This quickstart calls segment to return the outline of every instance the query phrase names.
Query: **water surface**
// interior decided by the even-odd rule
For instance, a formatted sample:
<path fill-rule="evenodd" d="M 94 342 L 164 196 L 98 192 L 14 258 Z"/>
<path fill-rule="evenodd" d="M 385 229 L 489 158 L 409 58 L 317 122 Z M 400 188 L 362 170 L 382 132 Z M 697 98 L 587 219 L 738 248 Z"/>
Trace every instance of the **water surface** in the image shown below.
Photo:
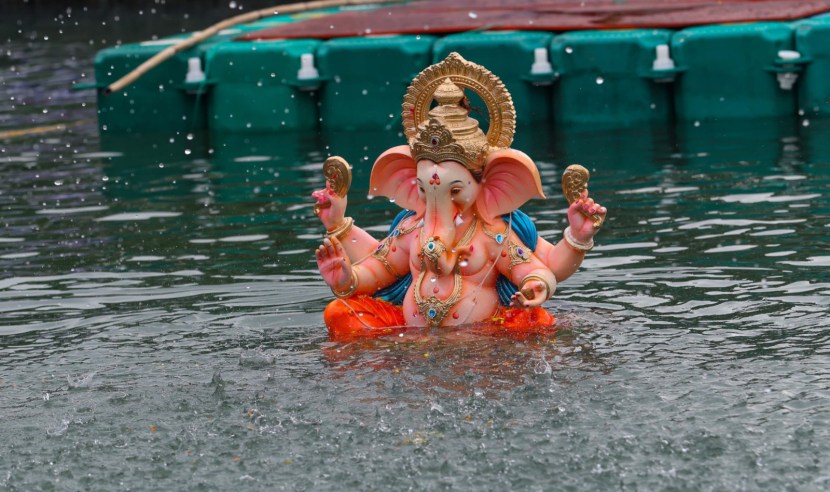
<path fill-rule="evenodd" d="M 437 330 L 371 341 L 330 342 L 320 313 L 332 296 L 316 273 L 312 252 L 321 236 L 307 196 L 324 182 L 318 167 L 329 153 L 343 155 L 356 167 L 349 209 L 362 225 L 379 232 L 397 211 L 393 203 L 366 199 L 369 167 L 379 152 L 402 142 L 397 132 L 251 137 L 200 134 L 98 137 L 93 95 L 64 90 L 79 72 L 89 72 L 96 46 L 80 40 L 61 43 L 10 33 L 0 86 L 0 131 L 64 123 L 66 130 L 0 140 L 0 441 L 0 489 L 316 489 L 611 489 L 820 490 L 830 488 L 830 317 L 830 254 L 825 250 L 830 234 L 830 143 L 826 121 L 711 123 L 668 130 L 587 131 L 520 128 L 516 146 L 537 159 L 549 198 L 525 207 L 546 237 L 557 241 L 565 224 L 565 204 L 557 185 L 565 166 L 578 161 L 593 171 L 592 190 L 611 213 L 583 267 L 546 305 L 560 320 L 556 336 L 516 340 Z"/>

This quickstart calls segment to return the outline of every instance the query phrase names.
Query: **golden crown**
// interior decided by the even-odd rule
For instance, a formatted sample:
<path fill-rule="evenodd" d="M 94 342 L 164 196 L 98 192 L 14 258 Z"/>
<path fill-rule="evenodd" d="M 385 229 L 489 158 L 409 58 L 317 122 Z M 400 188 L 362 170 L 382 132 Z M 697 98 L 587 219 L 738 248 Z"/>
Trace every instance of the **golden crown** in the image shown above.
<path fill-rule="evenodd" d="M 427 159 L 437 162 L 448 160 L 457 161 L 474 173 L 481 172 L 486 155 L 494 149 L 510 147 L 515 131 L 515 111 L 510 94 L 500 79 L 485 68 L 466 60 L 454 51 L 443 61 L 427 68 L 416 77 L 408 88 L 403 104 L 403 127 L 415 160 Z M 465 98 L 463 88 L 469 88 L 478 94 L 486 104 L 490 119 L 487 135 L 479 128 L 479 122 L 469 116 L 469 111 L 464 103 Z M 438 104 L 430 110 L 433 99 Z"/>

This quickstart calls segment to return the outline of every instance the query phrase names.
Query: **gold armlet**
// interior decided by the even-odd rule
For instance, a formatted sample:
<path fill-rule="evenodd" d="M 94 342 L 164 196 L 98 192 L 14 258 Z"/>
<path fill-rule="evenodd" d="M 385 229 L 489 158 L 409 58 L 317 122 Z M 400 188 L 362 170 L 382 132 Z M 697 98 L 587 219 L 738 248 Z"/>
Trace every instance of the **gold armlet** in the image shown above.
<path fill-rule="evenodd" d="M 532 299 L 534 297 L 528 297 L 525 290 L 525 286 L 528 282 L 532 280 L 536 280 L 544 284 L 547 290 L 546 296 L 546 300 L 551 298 L 555 291 L 556 283 L 555 278 L 553 286 L 548 282 L 545 278 L 538 274 L 529 274 L 523 278 L 520 283 L 520 290 L 528 299 Z M 535 291 L 533 295 L 535 298 Z"/>
<path fill-rule="evenodd" d="M 354 268 L 352 268 L 351 273 L 352 280 L 350 285 L 348 289 L 343 292 L 339 292 L 332 288 L 331 287 L 332 292 L 336 297 L 341 298 L 346 298 L 351 296 L 357 291 L 359 281 L 358 280 L 357 274 Z"/>
<path fill-rule="evenodd" d="M 327 231 L 326 238 L 336 237 L 339 241 L 346 234 L 350 231 L 353 225 L 354 221 L 351 217 L 346 217 L 343 222 L 338 226 L 332 230 Z"/>

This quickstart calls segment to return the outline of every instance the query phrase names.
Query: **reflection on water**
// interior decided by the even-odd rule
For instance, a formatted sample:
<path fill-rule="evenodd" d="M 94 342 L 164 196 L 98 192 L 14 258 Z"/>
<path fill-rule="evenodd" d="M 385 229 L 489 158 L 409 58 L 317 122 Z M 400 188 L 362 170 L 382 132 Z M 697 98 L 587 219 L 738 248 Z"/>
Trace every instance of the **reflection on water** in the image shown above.
<path fill-rule="evenodd" d="M 371 163 L 380 152 L 402 141 L 396 132 L 274 136 L 166 135 L 98 139 L 91 95 L 62 90 L 77 68 L 88 69 L 93 48 L 73 44 L 47 49 L 27 42 L 9 49 L 27 54 L 25 66 L 0 84 L 0 129 L 67 122 L 66 131 L 0 141 L 0 232 L 0 416 L 0 486 L 23 490 L 42 488 L 233 488 L 334 489 L 396 485 L 416 488 L 543 489 L 552 484 L 571 489 L 824 489 L 829 485 L 830 279 L 828 272 L 830 145 L 826 121 L 799 127 L 778 122 L 709 123 L 673 130 L 520 129 L 516 146 L 538 160 L 549 199 L 525 207 L 546 237 L 558 240 L 566 217 L 558 179 L 567 163 L 580 162 L 593 170 L 592 189 L 612 213 L 582 271 L 564 283 L 547 306 L 557 314 L 560 329 L 555 336 L 526 339 L 497 338 L 474 332 L 415 331 L 376 340 L 328 341 L 320 314 L 331 296 L 317 275 L 312 255 L 321 235 L 307 196 L 323 183 L 319 165 L 330 153 L 344 155 L 356 168 L 349 208 L 360 224 L 379 231 L 396 213 L 394 205 L 365 197 Z M 78 53 L 75 64 L 60 65 L 67 52 Z"/>

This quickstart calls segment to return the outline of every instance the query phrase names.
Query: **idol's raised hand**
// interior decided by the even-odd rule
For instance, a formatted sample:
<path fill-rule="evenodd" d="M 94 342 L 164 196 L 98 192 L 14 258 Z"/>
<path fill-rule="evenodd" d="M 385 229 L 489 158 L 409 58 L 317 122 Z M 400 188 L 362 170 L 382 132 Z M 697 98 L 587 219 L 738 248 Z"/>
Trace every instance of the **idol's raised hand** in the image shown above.
<path fill-rule="evenodd" d="M 351 262 L 345 253 L 339 240 L 334 237 L 324 239 L 323 244 L 316 249 L 316 258 L 319 270 L 324 280 L 335 293 L 341 293 L 348 292 L 353 285 L 352 266 Z"/>
<path fill-rule="evenodd" d="M 587 188 L 581 192 L 579 199 L 575 201 L 569 206 L 568 213 L 568 219 L 571 231 L 575 239 L 584 243 L 590 242 L 599 229 L 599 225 L 603 223 L 607 214 L 607 209 L 596 202 L 590 197 Z"/>
<path fill-rule="evenodd" d="M 312 197 L 315 198 L 314 212 L 321 220 L 328 231 L 332 231 L 343 224 L 347 202 L 347 194 L 351 184 L 351 166 L 342 158 L 338 156 L 331 156 L 323 163 L 323 173 L 326 179 L 326 188 L 312 192 Z"/>
<path fill-rule="evenodd" d="M 347 197 L 342 197 L 333 191 L 328 181 L 326 188 L 312 192 L 312 196 L 316 201 L 314 205 L 314 211 L 328 231 L 333 230 L 342 224 L 344 220 L 347 203 Z"/>

